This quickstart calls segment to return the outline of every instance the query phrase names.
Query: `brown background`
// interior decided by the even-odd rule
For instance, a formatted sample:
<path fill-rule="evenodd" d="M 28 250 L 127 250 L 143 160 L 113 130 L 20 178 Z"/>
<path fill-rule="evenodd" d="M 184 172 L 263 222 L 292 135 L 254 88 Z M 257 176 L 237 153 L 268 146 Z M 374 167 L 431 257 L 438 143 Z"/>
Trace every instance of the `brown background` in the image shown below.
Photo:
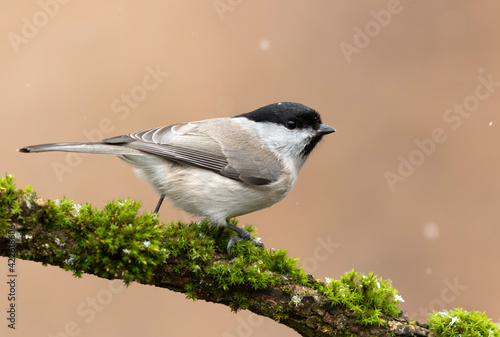
<path fill-rule="evenodd" d="M 394 1 L 219 1 L 230 8 L 218 14 L 213 1 L 72 1 L 55 7 L 54 1 L 42 0 L 53 16 L 47 15 L 37 1 L 3 1 L 0 7 L 1 172 L 14 174 L 20 187 L 30 183 L 44 198 L 68 197 L 78 203 L 89 202 L 100 208 L 106 200 L 131 197 L 142 201 L 144 210 L 153 210 L 157 197 L 145 181 L 136 178 L 129 167 L 113 157 L 86 156 L 59 179 L 53 168 L 54 163 L 66 164 L 66 153 L 23 155 L 14 150 L 22 146 L 53 141 L 80 141 L 105 123 L 103 138 L 161 125 L 243 113 L 273 102 L 298 101 L 319 110 L 325 122 L 339 131 L 325 138 L 303 168 L 296 187 L 285 200 L 271 208 L 239 218 L 242 223 L 254 223 L 267 248 L 286 248 L 318 278 L 335 277 L 352 268 L 390 278 L 406 302 L 401 305 L 413 318 L 423 320 L 427 311 L 461 306 L 469 310 L 483 310 L 496 322 L 500 320 L 499 263 L 500 188 L 499 127 L 500 86 L 493 86 L 488 98 L 474 99 L 480 76 L 500 82 L 499 4 L 495 1 L 403 1 L 393 8 Z M 48 336 L 64 331 L 67 322 L 77 325 L 78 336 L 277 336 L 297 336 L 293 331 L 269 320 L 257 318 L 244 311 L 235 315 L 225 306 L 187 300 L 181 294 L 136 284 L 109 297 L 109 281 L 86 276 L 79 280 L 63 270 L 18 260 L 18 328 L 12 336 Z M 401 158 L 422 161 L 391 190 L 384 175 L 388 171 L 397 173 Z M 0 259 L 0 335 L 6 332 L 6 258 Z M 419 159 L 416 141 L 429 141 L 434 129 L 441 128 L 446 141 L 435 144 L 434 152 Z M 477 104 L 468 118 L 460 117 L 461 126 L 443 119 L 455 104 Z M 152 91 L 141 88 L 148 67 L 167 73 Z M 356 27 L 370 30 L 369 42 L 347 58 L 339 46 L 363 42 L 363 33 L 355 35 Z M 192 219 L 166 203 L 160 212 L 162 221 Z M 124 119 L 122 111 L 116 112 L 123 94 L 140 98 Z M 24 25 L 35 20 L 40 27 L 35 31 L 24 28 L 25 43 L 13 44 L 10 39 L 22 36 Z M 86 298 L 97 298 L 102 305 L 91 320 Z M 373 15 L 389 8 L 396 12 L 380 26 Z M 328 252 L 319 243 L 330 240 L 336 245 Z"/>

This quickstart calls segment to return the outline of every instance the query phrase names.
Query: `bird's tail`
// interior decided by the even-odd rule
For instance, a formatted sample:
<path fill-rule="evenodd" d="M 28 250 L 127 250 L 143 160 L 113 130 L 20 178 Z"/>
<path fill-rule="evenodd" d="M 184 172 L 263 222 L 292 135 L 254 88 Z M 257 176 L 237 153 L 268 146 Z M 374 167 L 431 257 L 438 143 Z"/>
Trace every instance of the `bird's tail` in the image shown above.
<path fill-rule="evenodd" d="M 86 143 L 78 143 L 56 143 L 44 144 L 28 146 L 18 149 L 19 152 L 26 153 L 30 153 L 52 151 L 73 152 L 86 153 L 101 154 L 124 155 L 138 155 L 142 154 L 140 151 L 124 146 L 117 144 L 94 143 L 90 142 Z"/>

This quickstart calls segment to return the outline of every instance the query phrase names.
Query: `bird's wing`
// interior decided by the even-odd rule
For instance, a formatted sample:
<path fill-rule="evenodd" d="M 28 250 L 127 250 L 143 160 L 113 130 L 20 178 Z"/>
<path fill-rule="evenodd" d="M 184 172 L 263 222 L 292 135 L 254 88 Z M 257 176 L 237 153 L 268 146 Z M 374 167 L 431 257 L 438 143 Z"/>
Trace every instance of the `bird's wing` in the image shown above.
<path fill-rule="evenodd" d="M 240 139 L 242 130 L 233 130 L 231 126 L 226 125 L 232 120 L 224 119 L 213 119 L 197 122 L 177 124 L 141 131 L 126 135 L 105 139 L 103 143 L 120 145 L 165 158 L 177 162 L 191 165 L 212 171 L 227 177 L 254 185 L 265 185 L 276 181 L 279 177 L 281 170 L 277 159 L 273 153 L 268 153 L 267 160 L 258 160 L 259 151 L 255 151 L 255 143 L 251 144 Z M 222 136 L 218 132 L 222 126 L 227 130 L 232 130 Z M 259 152 L 267 151 L 264 149 Z"/>

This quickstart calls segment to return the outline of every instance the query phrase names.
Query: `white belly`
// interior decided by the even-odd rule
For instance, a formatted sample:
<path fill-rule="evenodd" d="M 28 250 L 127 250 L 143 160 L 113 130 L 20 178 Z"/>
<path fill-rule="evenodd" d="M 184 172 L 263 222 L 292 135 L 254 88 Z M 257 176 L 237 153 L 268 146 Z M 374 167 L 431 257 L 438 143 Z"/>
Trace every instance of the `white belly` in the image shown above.
<path fill-rule="evenodd" d="M 209 219 L 213 223 L 224 225 L 227 218 L 238 216 L 269 207 L 283 199 L 292 189 L 296 181 L 293 175 L 281 177 L 278 181 L 268 185 L 251 185 L 225 177 L 211 171 L 190 166 L 186 166 L 171 162 L 155 156 L 134 157 L 122 158 L 136 167 L 136 171 L 150 182 L 160 194 L 165 194 L 173 203 L 177 207 L 191 214 Z"/>

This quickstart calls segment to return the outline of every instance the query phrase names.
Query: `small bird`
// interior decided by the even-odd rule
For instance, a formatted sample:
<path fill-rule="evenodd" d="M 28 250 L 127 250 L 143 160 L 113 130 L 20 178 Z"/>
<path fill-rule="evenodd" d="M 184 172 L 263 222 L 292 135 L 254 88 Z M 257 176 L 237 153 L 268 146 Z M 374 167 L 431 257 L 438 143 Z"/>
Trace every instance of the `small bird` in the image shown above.
<path fill-rule="evenodd" d="M 309 155 L 324 135 L 332 133 L 335 129 L 322 123 L 319 113 L 301 103 L 283 102 L 268 105 L 253 111 L 232 117 L 209 119 L 160 127 L 105 139 L 99 142 L 56 143 L 27 146 L 17 150 L 24 153 L 58 151 L 116 155 L 133 166 L 138 174 L 146 178 L 160 195 L 155 211 L 157 213 L 166 195 L 175 206 L 191 214 L 206 218 L 213 224 L 229 228 L 238 234 L 230 239 L 227 248 L 229 256 L 232 245 L 241 240 L 249 240 L 258 246 L 263 247 L 262 243 L 253 239 L 247 231 L 229 223 L 227 219 L 269 207 L 283 199 L 294 187 L 299 172 Z"/>

